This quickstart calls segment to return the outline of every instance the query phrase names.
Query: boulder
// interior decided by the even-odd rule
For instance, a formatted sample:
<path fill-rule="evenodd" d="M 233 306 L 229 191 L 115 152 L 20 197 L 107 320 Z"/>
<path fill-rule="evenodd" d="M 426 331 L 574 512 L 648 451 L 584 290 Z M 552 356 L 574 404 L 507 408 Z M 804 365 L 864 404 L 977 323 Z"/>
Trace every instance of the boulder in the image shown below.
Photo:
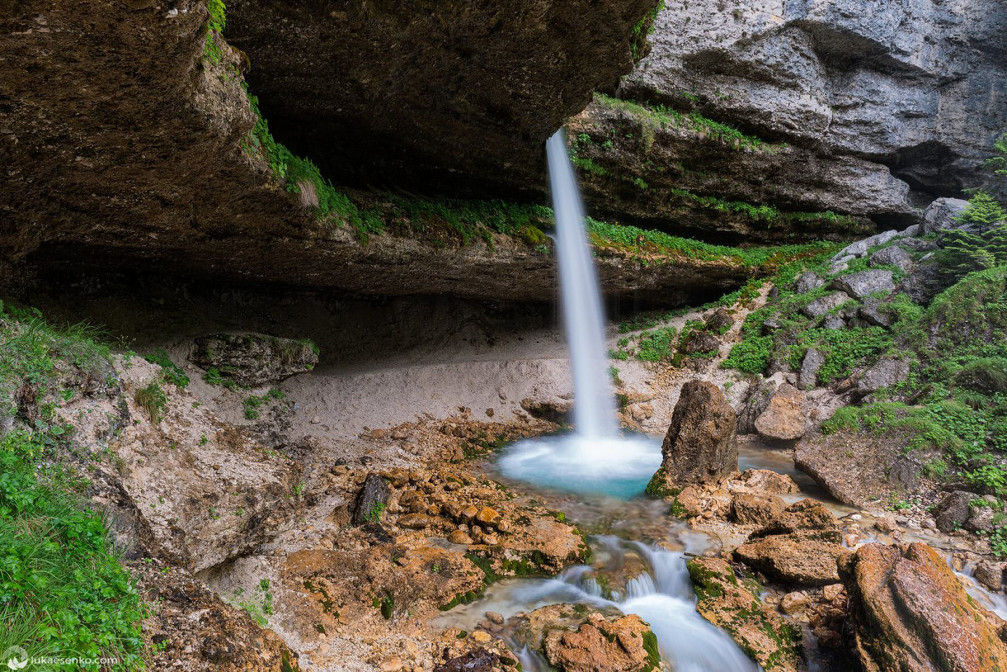
<path fill-rule="evenodd" d="M 706 330 L 716 334 L 723 334 L 729 330 L 734 325 L 735 320 L 730 311 L 726 308 L 720 308 L 705 319 L 705 324 Z"/>
<path fill-rule="evenodd" d="M 932 299 L 944 289 L 945 284 L 942 279 L 941 266 L 935 259 L 916 264 L 903 280 L 901 286 L 903 290 L 915 303 L 923 305 L 929 304 Z"/>
<path fill-rule="evenodd" d="M 870 267 L 889 266 L 894 266 L 898 268 L 903 272 L 909 271 L 913 264 L 911 256 L 905 249 L 896 245 L 892 245 L 876 252 L 870 257 L 869 261 Z"/>
<path fill-rule="evenodd" d="M 747 542 L 734 551 L 734 557 L 766 575 L 788 586 L 801 587 L 821 586 L 838 582 L 836 561 L 845 552 L 841 545 L 841 528 L 834 515 L 821 503 L 810 499 L 806 499 L 793 504 L 771 519 L 760 529 L 752 534 Z"/>
<path fill-rule="evenodd" d="M 291 376 L 312 370 L 318 362 L 318 351 L 310 341 L 301 341 L 254 333 L 214 334 L 196 338 L 189 359 L 204 370 L 217 369 L 221 377 L 233 380 L 243 386 L 252 387 L 277 382 Z"/>
<path fill-rule="evenodd" d="M 582 605 L 559 604 L 541 608 L 523 616 L 516 625 L 516 637 L 522 644 L 542 652 L 550 665 L 561 672 L 651 672 L 660 664 L 660 655 L 656 637 L 647 624 L 637 616 L 595 611 L 585 612 Z"/>
<path fill-rule="evenodd" d="M 755 422 L 755 428 L 761 436 L 774 440 L 790 441 L 800 439 L 805 433 L 804 393 L 788 383 L 783 383 L 777 389 L 763 413 L 759 415 Z"/>
<path fill-rule="evenodd" d="M 858 428 L 839 431 L 828 435 L 810 434 L 796 444 L 794 458 L 796 466 L 809 475 L 836 499 L 852 506 L 867 507 L 878 500 L 889 498 L 893 492 L 910 492 L 918 486 L 918 479 L 924 462 L 932 456 L 921 450 L 905 454 L 908 438 L 902 433 L 879 433 L 862 431 Z"/>
<path fill-rule="evenodd" d="M 830 284 L 831 288 L 843 292 L 857 299 L 862 300 L 875 293 L 882 292 L 889 295 L 895 288 L 891 271 L 880 269 L 871 269 L 834 278 Z"/>
<path fill-rule="evenodd" d="M 673 412 L 672 420 L 662 446 L 663 461 L 661 469 L 667 488 L 680 489 L 686 485 L 710 482 L 738 471 L 738 452 L 736 442 L 736 413 L 718 387 L 706 381 L 692 380 L 683 385 L 680 397 Z"/>
<path fill-rule="evenodd" d="M 958 224 L 958 218 L 968 206 L 968 201 L 952 198 L 938 198 L 931 203 L 924 212 L 924 216 L 920 231 L 921 235 L 936 233 L 942 230 L 956 228 Z"/>
<path fill-rule="evenodd" d="M 830 330 L 838 330 L 846 328 L 847 324 L 845 319 L 841 315 L 829 314 L 824 317 L 822 324 L 822 328 Z"/>
<path fill-rule="evenodd" d="M 802 313 L 811 318 L 817 318 L 822 316 L 845 303 L 851 300 L 850 296 L 843 291 L 831 293 L 814 300 L 802 308 Z"/>
<path fill-rule="evenodd" d="M 847 552 L 839 542 L 823 540 L 817 532 L 801 531 L 790 534 L 766 536 L 747 542 L 734 551 L 734 558 L 760 572 L 771 579 L 789 587 L 813 587 L 827 585 L 839 581 L 837 562 Z"/>
<path fill-rule="evenodd" d="M 776 385 L 771 381 L 765 380 L 753 387 L 737 418 L 737 432 L 741 435 L 756 434 L 755 421 L 767 408 L 776 390 Z"/>
<path fill-rule="evenodd" d="M 749 656 L 769 672 L 798 672 L 801 663 L 800 646 L 802 639 L 800 627 L 787 621 L 774 609 L 763 603 L 760 598 L 761 586 L 752 578 L 740 578 L 728 561 L 718 558 L 700 557 L 688 561 L 688 570 L 698 599 L 697 610 L 709 622 L 727 632 Z"/>
<path fill-rule="evenodd" d="M 898 232 L 894 230 L 888 230 L 853 243 L 834 255 L 833 260 L 840 262 L 846 261 L 865 256 L 870 248 L 885 244 L 898 236 Z"/>
<path fill-rule="evenodd" d="M 742 493 L 734 496 L 731 506 L 731 517 L 734 522 L 743 525 L 758 525 L 763 526 L 768 524 L 782 516 L 786 505 L 778 496 L 747 493 Z"/>
<path fill-rule="evenodd" d="M 850 614 L 847 625 L 852 635 L 852 652 L 866 671 L 899 670 L 903 672 L 968 672 L 1007 669 L 1007 648 L 997 633 L 1004 624 L 999 618 L 983 609 L 966 593 L 961 583 L 938 553 L 925 544 L 914 543 L 903 547 L 869 544 L 840 561 L 840 572 L 850 598 Z"/>
<path fill-rule="evenodd" d="M 772 518 L 759 530 L 753 534 L 751 538 L 757 538 L 775 535 L 782 535 L 800 532 L 815 532 L 822 540 L 839 541 L 841 534 L 841 528 L 838 521 L 829 509 L 822 503 L 811 499 L 803 499 L 789 506 L 778 515 Z"/>
<path fill-rule="evenodd" d="M 811 271 L 805 271 L 796 279 L 794 286 L 794 291 L 800 294 L 803 294 L 825 285 L 825 280 L 815 273 Z"/>
<path fill-rule="evenodd" d="M 481 647 L 449 659 L 442 664 L 434 667 L 434 672 L 491 672 L 498 668 L 500 659 L 498 655 Z"/>
<path fill-rule="evenodd" d="M 867 368 L 858 372 L 840 384 L 838 390 L 842 392 L 851 391 L 856 395 L 862 397 L 881 389 L 886 388 L 901 382 L 908 378 L 910 371 L 910 365 L 908 361 L 900 358 L 884 358 Z"/>
<path fill-rule="evenodd" d="M 766 495 L 771 494 L 795 494 L 801 491 L 798 484 L 788 475 L 765 469 L 749 469 L 730 480 L 729 486 L 734 492 L 741 491 L 755 492 Z"/>
<path fill-rule="evenodd" d="M 988 560 L 982 560 L 975 566 L 974 577 L 981 585 L 994 592 L 1002 592 L 1004 585 L 1004 575 L 1007 568 L 1007 563 L 998 561 Z"/>
<path fill-rule="evenodd" d="M 936 525 L 939 530 L 946 533 L 952 532 L 964 527 L 971 516 L 971 504 L 974 500 L 979 499 L 979 495 L 966 491 L 955 491 L 947 494 L 941 499 L 933 510 Z"/>
<path fill-rule="evenodd" d="M 391 492 L 384 478 L 377 473 L 370 473 L 366 477 L 362 486 L 356 495 L 352 519 L 353 524 L 357 525 L 380 522 L 391 496 Z"/>
<path fill-rule="evenodd" d="M 713 334 L 704 331 L 691 331 L 680 349 L 684 354 L 691 355 L 714 352 L 718 352 L 721 344 L 720 340 Z"/>
<path fill-rule="evenodd" d="M 874 326 L 889 327 L 893 324 L 896 317 L 881 307 L 885 304 L 879 299 L 868 296 L 858 310 L 857 315 L 866 322 Z"/>
<path fill-rule="evenodd" d="M 818 373 L 826 360 L 825 354 L 819 350 L 814 348 L 809 348 L 803 359 L 799 375 L 799 387 L 804 390 L 812 390 L 817 384 Z"/>

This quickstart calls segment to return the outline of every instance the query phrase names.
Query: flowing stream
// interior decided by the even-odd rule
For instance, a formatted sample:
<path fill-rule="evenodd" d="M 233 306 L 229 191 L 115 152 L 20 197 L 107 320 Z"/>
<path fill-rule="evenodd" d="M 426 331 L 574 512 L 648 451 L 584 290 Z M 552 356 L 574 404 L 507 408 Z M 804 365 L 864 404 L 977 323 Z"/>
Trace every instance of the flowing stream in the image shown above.
<path fill-rule="evenodd" d="M 584 222 L 584 211 L 562 130 L 547 142 L 550 181 L 555 208 L 562 305 L 572 369 L 575 395 L 574 434 L 523 441 L 510 446 L 497 465 L 506 477 L 557 490 L 579 493 L 585 502 L 608 507 L 614 518 L 630 522 L 639 511 L 630 499 L 643 494 L 647 482 L 661 464 L 660 442 L 653 438 L 620 436 L 613 391 L 608 377 L 602 299 Z M 591 542 L 598 561 L 593 565 L 568 568 L 557 578 L 545 580 L 517 580 L 500 583 L 481 601 L 452 613 L 447 619 L 471 627 L 488 609 L 508 616 L 558 602 L 584 604 L 638 615 L 651 625 L 666 659 L 676 672 L 753 672 L 759 668 L 725 634 L 698 615 L 684 553 L 703 541 L 689 540 L 687 531 L 674 540 L 686 543 L 683 549 L 675 550 L 609 535 L 595 536 Z M 521 655 L 526 669 L 546 669 L 544 661 L 526 648 Z M 599 575 L 613 575 L 622 588 L 603 590 Z M 651 538 L 656 541 L 669 536 L 667 529 Z M 631 577 L 625 570 L 629 563 L 637 569 Z M 674 523 L 659 513 L 668 529 Z M 523 650 L 521 641 L 512 641 L 516 650 Z"/>

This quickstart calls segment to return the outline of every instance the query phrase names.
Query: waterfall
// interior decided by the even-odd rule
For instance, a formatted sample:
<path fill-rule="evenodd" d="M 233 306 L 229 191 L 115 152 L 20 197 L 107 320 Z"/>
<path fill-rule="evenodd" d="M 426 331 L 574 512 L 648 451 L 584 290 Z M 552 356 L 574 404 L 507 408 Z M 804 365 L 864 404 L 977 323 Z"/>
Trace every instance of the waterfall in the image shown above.
<path fill-rule="evenodd" d="M 574 387 L 574 422 L 576 431 L 585 438 L 612 438 L 618 433 L 613 391 L 606 367 L 605 324 L 600 288 L 586 231 L 584 211 L 573 167 L 568 155 L 564 131 L 560 130 L 547 141 L 547 151 L 550 183 L 556 220 L 556 239 L 563 317 L 570 353 Z"/>
<path fill-rule="evenodd" d="M 661 464 L 660 441 L 644 437 L 622 437 L 619 432 L 613 387 L 608 374 L 604 316 L 600 288 L 586 231 L 584 211 L 573 167 L 568 155 L 564 133 L 560 130 L 547 141 L 549 175 L 556 220 L 556 241 L 564 325 L 569 348 L 574 387 L 574 434 L 525 440 L 511 445 L 499 461 L 500 470 L 509 477 L 555 488 L 627 498 L 641 494 L 649 479 Z"/>

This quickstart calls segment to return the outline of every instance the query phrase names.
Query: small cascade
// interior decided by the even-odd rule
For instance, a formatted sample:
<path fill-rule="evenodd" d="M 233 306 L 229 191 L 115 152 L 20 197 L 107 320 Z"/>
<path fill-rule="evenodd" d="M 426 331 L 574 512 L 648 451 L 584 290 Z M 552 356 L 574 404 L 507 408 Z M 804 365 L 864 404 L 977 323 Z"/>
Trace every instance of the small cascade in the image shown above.
<path fill-rule="evenodd" d="M 488 607 L 508 617 L 519 611 L 526 611 L 556 603 L 583 604 L 602 609 L 614 608 L 626 614 L 636 614 L 649 624 L 657 637 L 662 653 L 676 672 L 757 672 L 760 668 L 744 654 L 729 636 L 706 621 L 695 610 L 696 602 L 687 570 L 684 551 L 672 551 L 611 537 L 598 537 L 593 540 L 597 552 L 605 561 L 604 571 L 620 570 L 632 558 L 643 561 L 643 571 L 625 581 L 625 591 L 610 589 L 607 595 L 596 578 L 597 569 L 586 566 L 570 567 L 555 579 L 511 581 L 495 589 L 489 599 L 467 614 L 463 611 L 452 617 L 476 618 Z M 511 641 L 513 650 L 518 651 L 524 670 L 549 670 L 547 663 L 540 655 L 528 649 L 526 641 Z M 470 623 L 461 621 L 458 626 L 471 627 Z"/>

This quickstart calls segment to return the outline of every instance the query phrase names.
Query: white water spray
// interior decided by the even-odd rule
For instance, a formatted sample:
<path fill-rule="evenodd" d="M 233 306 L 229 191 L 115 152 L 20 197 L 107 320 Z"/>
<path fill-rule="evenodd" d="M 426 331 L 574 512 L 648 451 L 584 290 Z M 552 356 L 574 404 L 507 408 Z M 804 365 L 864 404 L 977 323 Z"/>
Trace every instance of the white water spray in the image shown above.
<path fill-rule="evenodd" d="M 586 438 L 613 438 L 618 432 L 614 394 L 605 366 L 606 360 L 604 317 L 599 284 L 586 232 L 584 211 L 573 167 L 569 159 L 564 131 L 560 130 L 547 141 L 547 149 L 550 183 L 556 220 L 557 250 L 564 321 L 570 353 L 575 395 L 574 422 L 577 433 Z"/>
<path fill-rule="evenodd" d="M 493 590 L 486 599 L 468 610 L 462 609 L 446 617 L 445 625 L 470 628 L 490 609 L 507 617 L 551 604 L 584 604 L 601 609 L 615 608 L 626 614 L 636 614 L 649 624 L 657 637 L 663 655 L 675 672 L 759 672 L 759 666 L 748 658 L 727 634 L 713 626 L 696 612 L 696 603 L 683 552 L 671 551 L 613 537 L 597 537 L 592 540 L 603 567 L 624 565 L 628 556 L 632 555 L 645 562 L 646 570 L 626 582 L 624 594 L 612 590 L 606 595 L 596 577 L 600 565 L 570 567 L 555 579 L 526 579 L 504 583 Z M 518 650 L 524 670 L 543 672 L 550 669 L 542 657 L 522 646 L 524 642 L 514 641 L 512 645 Z"/>

